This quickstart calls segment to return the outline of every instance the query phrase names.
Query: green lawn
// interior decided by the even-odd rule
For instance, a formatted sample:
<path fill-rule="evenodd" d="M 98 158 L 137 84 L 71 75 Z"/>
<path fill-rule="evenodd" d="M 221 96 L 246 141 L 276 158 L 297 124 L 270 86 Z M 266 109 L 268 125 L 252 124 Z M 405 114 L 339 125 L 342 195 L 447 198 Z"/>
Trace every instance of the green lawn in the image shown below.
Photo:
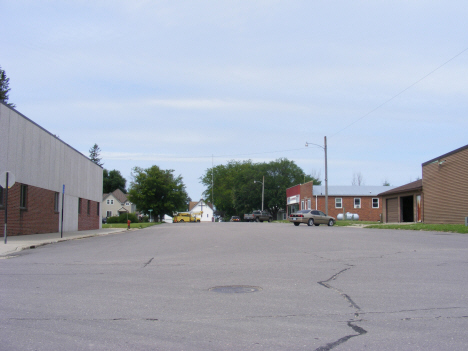
<path fill-rule="evenodd" d="M 455 233 L 468 234 L 468 227 L 463 224 L 435 224 L 417 223 L 412 224 L 383 224 L 369 225 L 365 227 L 368 228 L 387 229 L 408 230 L 429 231 L 450 232 Z"/>
<path fill-rule="evenodd" d="M 364 226 L 365 228 L 382 229 L 408 230 L 427 231 L 450 232 L 455 233 L 468 234 L 468 227 L 463 224 L 427 224 L 423 223 L 405 224 L 382 224 L 378 222 L 360 221 L 340 220 L 335 222 L 335 226 Z M 274 221 L 274 223 L 291 223 L 285 219 L 284 221 Z"/>
<path fill-rule="evenodd" d="M 141 229 L 149 227 L 155 225 L 162 224 L 159 222 L 155 222 L 151 223 L 145 222 L 147 223 L 131 223 L 130 228 L 133 229 Z M 114 223 L 110 224 L 102 224 L 102 227 L 103 229 L 108 228 L 127 228 L 127 224 L 123 223 Z"/>

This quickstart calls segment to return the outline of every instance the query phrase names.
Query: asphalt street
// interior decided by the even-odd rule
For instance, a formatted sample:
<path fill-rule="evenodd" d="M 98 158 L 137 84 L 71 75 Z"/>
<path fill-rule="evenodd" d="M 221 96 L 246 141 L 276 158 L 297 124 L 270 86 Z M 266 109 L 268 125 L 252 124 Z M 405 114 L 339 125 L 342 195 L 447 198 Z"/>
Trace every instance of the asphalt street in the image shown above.
<path fill-rule="evenodd" d="M 358 228 L 259 223 L 184 223 L 160 225 L 146 229 L 56 243 L 14 253 L 0 258 L 0 350 L 366 350 L 467 350 L 468 339 L 468 235 L 446 233 L 382 230 Z"/>

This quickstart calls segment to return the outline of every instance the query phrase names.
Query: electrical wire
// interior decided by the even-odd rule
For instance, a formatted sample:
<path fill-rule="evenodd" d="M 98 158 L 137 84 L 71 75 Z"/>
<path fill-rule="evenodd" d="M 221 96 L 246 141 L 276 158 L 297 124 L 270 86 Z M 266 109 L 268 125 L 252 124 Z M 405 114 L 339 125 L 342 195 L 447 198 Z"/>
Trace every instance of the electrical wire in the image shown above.
<path fill-rule="evenodd" d="M 392 97 L 382 103 L 373 109 L 354 121 L 330 136 L 331 137 L 332 137 L 338 134 L 356 123 L 360 121 L 374 112 L 379 109 L 383 106 L 396 98 L 426 78 L 444 66 L 465 52 L 468 51 L 468 47 L 463 50 L 451 58 L 422 77 Z"/>

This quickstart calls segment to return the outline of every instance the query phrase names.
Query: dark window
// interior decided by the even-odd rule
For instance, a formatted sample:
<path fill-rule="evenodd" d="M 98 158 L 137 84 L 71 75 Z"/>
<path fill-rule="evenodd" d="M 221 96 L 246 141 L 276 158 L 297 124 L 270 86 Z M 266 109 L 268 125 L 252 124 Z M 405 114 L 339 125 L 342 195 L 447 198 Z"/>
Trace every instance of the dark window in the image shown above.
<path fill-rule="evenodd" d="M 27 208 L 27 185 L 22 184 L 20 190 L 20 208 L 24 209 Z"/>
<path fill-rule="evenodd" d="M 354 198 L 354 208 L 361 208 L 361 198 Z"/>
<path fill-rule="evenodd" d="M 342 198 L 335 198 L 335 208 L 342 208 Z"/>
<path fill-rule="evenodd" d="M 0 186 L 0 207 L 2 207 L 4 203 L 4 198 L 3 200 L 4 196 L 3 187 Z"/>
<path fill-rule="evenodd" d="M 54 198 L 54 210 L 55 212 L 59 212 L 59 195 L 61 195 L 57 192 L 56 191 Z"/>
<path fill-rule="evenodd" d="M 100 213 L 100 204 L 98 201 L 97 206 L 97 214 L 99 217 Z"/>
<path fill-rule="evenodd" d="M 82 200 L 83 199 L 79 198 L 78 205 L 78 214 L 81 214 L 81 206 Z"/>
<path fill-rule="evenodd" d="M 372 207 L 375 208 L 379 208 L 379 198 L 373 198 L 372 201 Z"/>
<path fill-rule="evenodd" d="M 88 200 L 87 203 L 87 215 L 91 215 L 90 214 L 91 200 Z"/>

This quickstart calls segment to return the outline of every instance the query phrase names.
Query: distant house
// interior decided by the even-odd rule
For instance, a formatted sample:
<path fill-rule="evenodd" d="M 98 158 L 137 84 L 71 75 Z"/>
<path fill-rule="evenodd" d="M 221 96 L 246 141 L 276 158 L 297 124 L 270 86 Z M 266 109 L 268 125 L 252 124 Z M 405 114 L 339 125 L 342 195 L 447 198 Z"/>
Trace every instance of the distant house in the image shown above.
<path fill-rule="evenodd" d="M 136 213 L 136 206 L 128 200 L 127 195 L 118 189 L 111 193 L 103 194 L 102 205 L 102 212 L 104 217 L 118 216 L 122 213 Z"/>
<path fill-rule="evenodd" d="M 203 211 L 203 213 L 201 217 L 201 222 L 212 222 L 214 218 L 214 215 L 213 206 L 211 203 L 207 203 L 203 200 L 201 199 L 200 201 L 196 202 L 190 202 L 189 205 L 189 212 L 195 213 L 198 212 Z"/>
<path fill-rule="evenodd" d="M 351 213 L 359 215 L 359 220 L 370 221 L 377 221 L 381 220 L 382 206 L 382 202 L 381 198 L 378 194 L 383 191 L 395 188 L 387 186 L 328 186 L 328 214 L 333 217 L 337 218 L 339 214 Z M 327 212 L 325 206 L 325 186 L 319 185 L 314 185 L 310 182 L 304 184 L 300 184 L 287 189 L 287 206 L 288 214 L 303 209 L 315 209 Z"/>

